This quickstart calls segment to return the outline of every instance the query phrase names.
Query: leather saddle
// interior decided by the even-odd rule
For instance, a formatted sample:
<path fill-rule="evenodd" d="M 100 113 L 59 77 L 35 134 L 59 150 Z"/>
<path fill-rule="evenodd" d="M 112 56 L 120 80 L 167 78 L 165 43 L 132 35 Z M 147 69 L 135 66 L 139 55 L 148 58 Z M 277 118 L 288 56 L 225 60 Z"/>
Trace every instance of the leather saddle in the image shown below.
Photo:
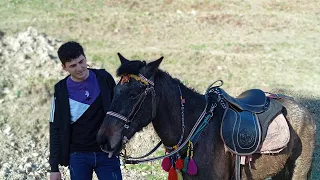
<path fill-rule="evenodd" d="M 265 111 L 267 105 L 267 98 L 265 94 L 262 90 L 258 89 L 251 89 L 246 91 L 242 93 L 237 97 L 235 98 L 226 93 L 223 89 L 219 88 L 221 94 L 224 98 L 225 99 L 234 106 L 238 108 L 239 110 L 244 111 L 251 111 L 249 112 L 259 113 Z"/>
<path fill-rule="evenodd" d="M 222 116 L 221 129 L 221 136 L 227 148 L 233 153 L 240 156 L 245 156 L 250 155 L 254 153 L 259 149 L 263 142 L 267 133 L 268 127 L 272 121 L 282 110 L 282 105 L 273 99 L 267 98 L 265 94 L 262 90 L 256 89 L 247 90 L 241 94 L 236 98 L 229 95 L 223 90 L 219 87 L 218 89 L 223 100 L 226 105 L 224 116 Z"/>

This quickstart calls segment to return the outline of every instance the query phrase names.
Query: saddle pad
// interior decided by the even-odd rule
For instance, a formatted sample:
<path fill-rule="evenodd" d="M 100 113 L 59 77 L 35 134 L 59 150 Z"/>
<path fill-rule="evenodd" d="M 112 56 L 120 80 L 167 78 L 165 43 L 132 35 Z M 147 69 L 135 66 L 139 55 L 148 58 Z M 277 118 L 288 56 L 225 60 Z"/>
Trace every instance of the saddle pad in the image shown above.
<path fill-rule="evenodd" d="M 268 98 L 269 108 L 265 111 L 262 113 L 258 113 L 257 116 L 259 120 L 261 127 L 262 134 L 261 141 L 263 143 L 266 136 L 268 128 L 270 124 L 277 115 L 280 114 L 283 108 L 282 104 L 281 104 L 277 101 L 273 99 Z"/>
<path fill-rule="evenodd" d="M 256 152 L 260 146 L 261 138 L 261 131 L 260 124 L 256 115 L 257 114 L 247 111 L 238 112 L 232 108 L 228 108 L 226 114 L 222 120 L 221 129 L 221 137 L 229 151 L 238 155 L 250 155 Z"/>
<path fill-rule="evenodd" d="M 290 133 L 288 124 L 283 114 L 281 113 L 271 122 L 268 128 L 266 137 L 263 143 L 259 153 L 263 154 L 272 153 L 278 153 L 285 148 L 288 143 L 290 139 Z"/>

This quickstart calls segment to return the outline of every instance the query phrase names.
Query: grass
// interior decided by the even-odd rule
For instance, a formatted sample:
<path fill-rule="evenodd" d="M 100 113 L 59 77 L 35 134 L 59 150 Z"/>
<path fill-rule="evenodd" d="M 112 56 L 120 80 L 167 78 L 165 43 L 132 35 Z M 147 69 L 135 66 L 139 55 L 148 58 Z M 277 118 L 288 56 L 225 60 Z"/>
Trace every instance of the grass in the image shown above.
<path fill-rule="evenodd" d="M 235 95 L 248 88 L 260 88 L 268 91 L 275 88 L 280 88 L 306 95 L 313 94 L 316 101 L 320 96 L 320 68 L 319 64 L 320 60 L 319 52 L 320 48 L 320 25 L 319 14 L 320 5 L 317 0 L 307 1 L 273 1 L 262 0 L 254 1 L 236 1 L 186 0 L 140 1 L 136 0 L 130 1 L 122 0 L 94 1 L 72 0 L 57 1 L 49 0 L 14 0 L 8 1 L 0 0 L 0 31 L 11 34 L 26 30 L 28 26 L 33 26 L 41 32 L 65 41 L 72 40 L 78 41 L 84 46 L 89 60 L 99 67 L 106 69 L 114 75 L 116 69 L 120 63 L 116 54 L 118 51 L 128 58 L 137 59 L 153 60 L 162 56 L 166 57 L 160 67 L 202 93 L 210 83 L 221 78 L 225 83 L 223 87 L 231 94 Z M 314 179 L 320 179 L 320 170 L 317 166 L 314 170 Z M 131 167 L 150 171 L 150 165 L 141 165 L 143 166 Z M 316 156 L 316 164 L 320 160 L 318 150 Z M 47 84 L 54 84 L 50 79 Z"/>

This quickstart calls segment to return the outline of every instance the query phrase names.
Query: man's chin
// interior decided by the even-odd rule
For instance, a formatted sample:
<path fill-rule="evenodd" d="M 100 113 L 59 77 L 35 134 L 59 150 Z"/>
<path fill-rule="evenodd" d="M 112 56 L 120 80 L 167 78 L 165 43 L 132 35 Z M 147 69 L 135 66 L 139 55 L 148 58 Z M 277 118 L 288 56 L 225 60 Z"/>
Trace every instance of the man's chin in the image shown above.
<path fill-rule="evenodd" d="M 84 71 L 82 74 L 77 74 L 74 76 L 77 80 L 82 81 L 86 79 L 87 78 L 86 74 L 87 75 Z"/>

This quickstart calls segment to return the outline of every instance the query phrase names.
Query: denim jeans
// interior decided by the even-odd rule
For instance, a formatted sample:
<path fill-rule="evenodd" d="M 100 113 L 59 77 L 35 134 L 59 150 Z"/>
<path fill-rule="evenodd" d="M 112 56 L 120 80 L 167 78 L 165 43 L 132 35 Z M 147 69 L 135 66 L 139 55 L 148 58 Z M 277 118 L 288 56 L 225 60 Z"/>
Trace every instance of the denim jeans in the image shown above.
<path fill-rule="evenodd" d="M 75 152 L 70 154 L 70 161 L 69 168 L 71 179 L 72 180 L 92 180 L 93 170 L 95 171 L 99 180 L 122 180 L 122 177 L 120 167 L 120 162 L 119 157 L 115 156 L 108 158 L 108 154 L 107 154 L 103 152 Z"/>

